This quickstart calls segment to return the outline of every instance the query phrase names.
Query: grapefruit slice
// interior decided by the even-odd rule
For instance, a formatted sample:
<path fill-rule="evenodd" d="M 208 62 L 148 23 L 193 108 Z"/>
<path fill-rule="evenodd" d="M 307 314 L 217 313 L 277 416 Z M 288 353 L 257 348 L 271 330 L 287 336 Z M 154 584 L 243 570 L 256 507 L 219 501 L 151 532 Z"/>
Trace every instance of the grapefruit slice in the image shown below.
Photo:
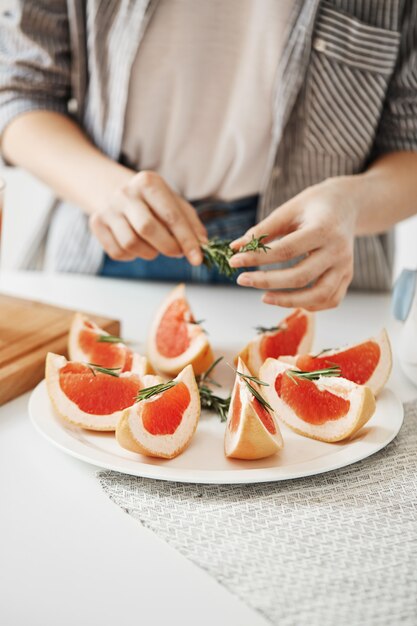
<path fill-rule="evenodd" d="M 265 388 L 265 394 L 270 404 L 275 410 L 278 417 L 299 434 L 326 442 L 334 442 L 347 439 L 360 429 L 371 417 L 375 410 L 375 399 L 371 390 L 367 387 L 337 376 L 320 376 L 318 372 L 316 380 L 307 379 L 301 375 L 306 373 L 279 360 L 268 358 L 262 366 L 260 372 L 262 379 L 270 385 Z M 313 373 L 309 372 L 310 378 Z"/>
<path fill-rule="evenodd" d="M 57 413 L 64 419 L 76 425 L 90 430 L 107 431 L 114 431 L 123 411 L 134 403 L 137 393 L 144 386 L 161 378 L 153 376 L 144 376 L 142 380 L 137 373 L 125 372 L 119 375 L 115 372 L 110 375 L 80 362 L 68 361 L 65 357 L 49 352 L 46 359 L 46 379 L 48 394 L 52 404 Z"/>
<path fill-rule="evenodd" d="M 68 344 L 68 352 L 69 356 L 72 361 L 82 361 L 96 364 L 105 368 L 121 368 L 121 371 L 134 371 L 141 376 L 154 373 L 148 361 L 145 357 L 133 352 L 127 345 L 113 337 L 96 325 L 92 320 L 80 313 L 76 313 L 73 319 L 69 335 Z"/>
<path fill-rule="evenodd" d="M 308 352 L 312 346 L 314 334 L 314 314 L 299 308 L 296 309 L 276 326 L 271 329 L 265 329 L 259 327 L 260 331 L 257 337 L 250 341 L 244 349 L 237 355 L 244 360 L 249 369 L 257 375 L 262 364 L 267 358 L 278 358 L 282 355 L 294 355 L 301 353 Z"/>
<path fill-rule="evenodd" d="M 152 325 L 148 341 L 148 356 L 152 365 L 158 372 L 170 376 L 175 376 L 189 364 L 193 365 L 195 375 L 203 374 L 214 361 L 214 356 L 206 335 L 201 327 L 195 320 L 185 296 L 185 284 L 180 284 L 173 290 L 163 302 L 158 311 Z"/>
<path fill-rule="evenodd" d="M 141 400 L 124 412 L 117 426 L 116 433 L 117 440 L 122 447 L 128 450 L 148 456 L 170 459 L 179 455 L 188 447 L 197 427 L 201 410 L 199 393 L 192 366 L 188 365 L 173 381 L 159 385 L 149 397 Z"/>
<path fill-rule="evenodd" d="M 261 386 L 254 381 L 244 377 L 253 377 L 243 361 L 239 358 L 236 370 L 245 376 L 241 377 L 237 373 L 232 393 L 225 432 L 224 445 L 226 457 L 239 459 L 252 460 L 264 458 L 273 455 L 282 448 L 283 442 L 278 424 L 275 418 L 274 412 L 258 400 L 248 387 L 248 382 L 258 394 L 263 397 Z"/>
<path fill-rule="evenodd" d="M 300 354 L 295 356 L 282 357 L 283 361 L 296 365 L 300 369 L 306 371 L 313 371 L 329 367 L 333 365 L 339 365 L 341 372 L 341 376 L 355 383 L 368 386 L 375 395 L 380 392 L 388 380 L 392 367 L 392 356 L 390 342 L 387 332 L 384 328 L 377 337 L 369 339 L 363 342 L 336 350 L 325 350 L 316 355 L 308 354 Z"/>

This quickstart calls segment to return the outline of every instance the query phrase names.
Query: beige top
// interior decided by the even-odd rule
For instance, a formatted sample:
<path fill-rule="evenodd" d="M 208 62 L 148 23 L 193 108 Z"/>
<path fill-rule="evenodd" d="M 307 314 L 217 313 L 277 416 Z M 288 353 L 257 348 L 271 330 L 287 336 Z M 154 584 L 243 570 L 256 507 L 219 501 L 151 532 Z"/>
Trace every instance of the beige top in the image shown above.
<path fill-rule="evenodd" d="M 211 0 L 159 0 L 132 67 L 122 149 L 128 160 L 139 169 L 150 169 L 159 172 L 176 191 L 189 199 L 212 197 L 232 199 L 259 192 L 269 150 L 273 113 L 274 80 L 294 0 Z"/>

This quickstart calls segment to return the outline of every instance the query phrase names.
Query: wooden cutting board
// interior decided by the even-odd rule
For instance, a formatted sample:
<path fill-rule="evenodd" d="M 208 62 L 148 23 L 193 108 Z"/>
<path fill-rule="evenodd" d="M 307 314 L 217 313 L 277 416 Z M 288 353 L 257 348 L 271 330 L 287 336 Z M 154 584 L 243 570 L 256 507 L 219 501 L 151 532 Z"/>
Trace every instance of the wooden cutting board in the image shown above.
<path fill-rule="evenodd" d="M 0 295 L 0 405 L 33 388 L 44 376 L 45 356 L 50 351 L 67 356 L 67 337 L 74 311 L 52 306 L 37 302 Z M 120 336 L 120 323 L 116 320 L 88 314 L 99 326 L 111 334 Z"/>

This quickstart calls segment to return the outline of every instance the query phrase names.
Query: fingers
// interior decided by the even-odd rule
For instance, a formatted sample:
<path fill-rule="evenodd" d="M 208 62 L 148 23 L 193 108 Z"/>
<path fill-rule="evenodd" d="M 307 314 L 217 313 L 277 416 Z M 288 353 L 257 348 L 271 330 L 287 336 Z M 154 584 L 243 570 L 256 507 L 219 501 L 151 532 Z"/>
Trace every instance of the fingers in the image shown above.
<path fill-rule="evenodd" d="M 203 259 L 198 237 L 192 226 L 195 220 L 191 223 L 184 214 L 182 205 L 177 201 L 177 197 L 169 188 L 160 176 L 153 172 L 140 172 L 135 178 L 135 183 L 130 186 L 129 192 L 130 198 L 134 197 L 135 191 L 144 200 L 151 211 L 173 236 L 179 245 L 180 249 L 185 255 L 192 265 L 199 265 Z M 191 215 L 190 210 L 187 215 Z"/>
<path fill-rule="evenodd" d="M 177 257 L 182 255 L 181 248 L 176 240 L 167 229 L 152 213 L 147 205 L 141 201 L 133 198 L 124 209 L 124 214 L 137 238 L 145 242 L 150 246 L 166 256 L 173 257 Z"/>
<path fill-rule="evenodd" d="M 90 218 L 89 222 L 91 230 L 97 238 L 107 253 L 112 259 L 119 260 L 132 260 L 135 256 L 130 255 L 120 246 L 111 230 L 101 218 L 100 214 L 93 214 Z"/>
<path fill-rule="evenodd" d="M 266 304 L 271 304 L 286 307 L 301 307 L 311 311 L 315 311 L 337 307 L 345 295 L 352 276 L 351 272 L 341 272 L 335 268 L 331 268 L 324 273 L 316 282 L 312 288 L 302 289 L 290 292 L 267 292 L 262 299 Z"/>
<path fill-rule="evenodd" d="M 199 218 L 197 213 L 194 207 L 189 203 L 178 196 L 178 200 L 180 204 L 184 214 L 189 222 L 195 233 L 200 243 L 207 243 L 208 237 L 206 228 Z"/>
<path fill-rule="evenodd" d="M 229 262 L 231 266 L 236 268 L 245 267 L 250 267 L 287 261 L 312 251 L 318 248 L 323 243 L 325 235 L 323 229 L 316 227 L 305 227 L 288 234 L 277 241 L 268 244 L 270 248 L 267 252 L 261 251 L 238 253 L 233 256 Z"/>
<path fill-rule="evenodd" d="M 325 271 L 331 267 L 331 260 L 326 254 L 321 251 L 314 252 L 294 266 L 289 268 L 264 271 L 258 271 L 246 272 L 239 275 L 237 279 L 237 283 L 242 286 L 250 287 L 269 290 L 274 289 L 284 289 L 293 288 L 297 289 L 305 287 L 322 275 Z"/>
<path fill-rule="evenodd" d="M 99 240 L 105 250 L 112 259 L 127 261 L 139 257 L 148 260 L 152 260 L 158 255 L 158 251 L 140 238 L 127 221 L 124 216 L 116 214 L 105 215 L 103 214 L 93 214 L 90 219 L 90 228 Z"/>

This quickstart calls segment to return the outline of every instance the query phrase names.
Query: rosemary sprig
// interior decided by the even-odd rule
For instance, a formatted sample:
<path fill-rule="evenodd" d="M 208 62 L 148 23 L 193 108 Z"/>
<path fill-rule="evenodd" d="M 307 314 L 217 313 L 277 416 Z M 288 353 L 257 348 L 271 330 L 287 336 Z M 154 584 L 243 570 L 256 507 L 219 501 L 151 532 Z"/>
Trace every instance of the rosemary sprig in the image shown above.
<path fill-rule="evenodd" d="M 297 378 L 306 380 L 315 381 L 322 377 L 337 377 L 341 375 L 341 367 L 335 365 L 328 368 L 320 369 L 322 370 L 308 371 L 308 372 L 299 370 L 287 369 L 285 372 L 290 379 L 298 385 Z"/>
<path fill-rule="evenodd" d="M 220 387 L 219 383 L 210 377 L 211 373 L 217 365 L 224 357 L 219 357 L 204 373 L 196 377 L 197 382 L 200 394 L 201 408 L 212 410 L 217 413 L 220 417 L 221 422 L 226 421 L 231 399 L 231 397 L 223 398 L 217 395 L 215 395 L 208 385 L 212 385 Z"/>
<path fill-rule="evenodd" d="M 210 239 L 207 244 L 203 244 L 201 247 L 203 254 L 203 263 L 210 269 L 216 267 L 220 273 L 230 278 L 234 276 L 236 270 L 229 265 L 229 259 L 233 256 L 234 252 L 230 247 L 231 240 L 222 240 L 218 238 Z"/>
<path fill-rule="evenodd" d="M 251 383 L 252 382 L 259 385 L 264 386 L 269 386 L 269 384 L 265 382 L 260 380 L 257 378 L 252 376 L 246 375 L 236 370 L 236 374 L 241 378 L 246 385 L 250 392 L 268 412 L 273 412 L 273 408 L 271 406 Z"/>
<path fill-rule="evenodd" d="M 125 343 L 123 339 L 119 337 L 111 335 L 99 335 L 97 339 L 97 342 L 111 343 Z"/>
<path fill-rule="evenodd" d="M 238 252 L 241 253 L 251 251 L 257 251 L 261 250 L 266 252 L 271 248 L 261 242 L 269 236 L 265 234 L 257 238 L 253 234 L 251 241 L 244 245 L 239 248 Z"/>
<path fill-rule="evenodd" d="M 258 334 L 262 334 L 268 332 L 272 332 L 281 331 L 285 332 L 286 331 L 286 327 L 285 326 L 277 325 L 278 326 L 266 327 L 262 326 L 258 326 L 254 327 Z"/>
<path fill-rule="evenodd" d="M 220 356 L 213 362 L 207 370 L 200 375 L 197 376 L 196 379 L 199 384 L 206 383 L 212 384 L 216 386 L 221 386 L 213 379 L 209 377 L 211 373 L 219 363 L 223 360 L 223 356 Z"/>
<path fill-rule="evenodd" d="M 164 392 L 171 388 L 177 384 L 175 380 L 170 380 L 170 381 L 145 388 L 138 391 L 135 401 L 137 402 L 148 399 L 154 396 Z"/>
<path fill-rule="evenodd" d="M 223 398 L 213 393 L 211 389 L 206 385 L 199 385 L 200 398 L 201 404 L 201 408 L 211 410 L 218 414 L 220 417 L 221 422 L 226 421 L 231 399 L 231 396 Z"/>
<path fill-rule="evenodd" d="M 121 367 L 112 368 L 108 368 L 92 363 L 87 363 L 87 365 L 92 372 L 94 376 L 96 376 L 96 372 L 98 372 L 115 377 L 119 377 L 120 375 Z"/>
<path fill-rule="evenodd" d="M 266 252 L 271 248 L 262 242 L 268 235 L 264 234 L 257 238 L 252 235 L 251 241 L 241 247 L 237 250 L 233 250 L 230 246 L 231 240 L 223 240 L 218 238 L 214 238 L 201 246 L 203 254 L 203 263 L 210 269 L 216 267 L 220 273 L 230 278 L 234 276 L 238 269 L 230 267 L 229 260 L 234 254 L 252 251 L 262 251 Z"/>

